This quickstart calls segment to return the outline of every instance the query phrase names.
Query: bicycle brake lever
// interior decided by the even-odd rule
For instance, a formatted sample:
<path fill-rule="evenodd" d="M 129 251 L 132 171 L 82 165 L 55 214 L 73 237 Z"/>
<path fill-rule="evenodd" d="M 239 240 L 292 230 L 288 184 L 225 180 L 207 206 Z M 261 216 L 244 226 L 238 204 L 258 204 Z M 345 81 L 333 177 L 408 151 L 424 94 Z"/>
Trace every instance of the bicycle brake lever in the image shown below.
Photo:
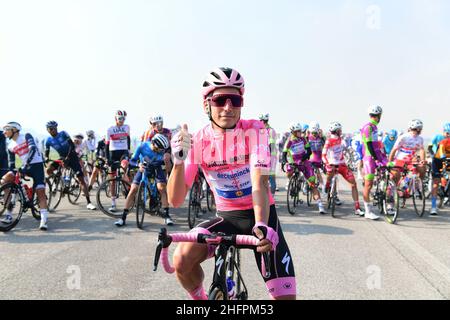
<path fill-rule="evenodd" d="M 162 241 L 158 241 L 158 246 L 157 244 L 155 255 L 153 267 L 153 271 L 157 271 L 158 264 L 160 259 L 161 252 L 163 247 L 163 243 Z"/>
<path fill-rule="evenodd" d="M 271 269 L 270 261 L 270 257 L 268 252 L 264 252 L 263 254 L 262 252 L 263 264 L 265 265 L 263 265 L 265 273 L 263 276 L 265 278 L 269 278 L 271 276 L 270 267 Z"/>

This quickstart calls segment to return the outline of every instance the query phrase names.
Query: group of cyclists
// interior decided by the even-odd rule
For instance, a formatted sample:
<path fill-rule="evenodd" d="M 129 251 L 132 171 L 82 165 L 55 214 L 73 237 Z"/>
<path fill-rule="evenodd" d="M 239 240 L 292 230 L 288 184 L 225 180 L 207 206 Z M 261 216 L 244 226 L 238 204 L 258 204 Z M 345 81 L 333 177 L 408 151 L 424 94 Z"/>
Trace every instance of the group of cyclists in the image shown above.
<path fill-rule="evenodd" d="M 308 126 L 300 123 L 292 123 L 288 132 L 284 134 L 278 142 L 278 147 L 281 154 L 280 160 L 283 170 L 287 167 L 286 174 L 289 179 L 292 175 L 293 167 L 297 166 L 313 190 L 313 194 L 321 214 L 326 213 L 321 199 L 320 189 L 323 194 L 327 194 L 332 178 L 337 172 L 351 185 L 355 214 L 374 220 L 379 219 L 379 215 L 375 213 L 371 203 L 370 198 L 376 168 L 383 166 L 392 167 L 392 178 L 397 184 L 400 179 L 400 168 L 405 168 L 409 170 L 416 170 L 420 178 L 424 179 L 427 172 L 427 149 L 431 158 L 431 168 L 430 173 L 432 177 L 431 207 L 430 214 L 437 215 L 437 191 L 441 182 L 444 160 L 450 158 L 449 140 L 450 136 L 450 122 L 443 125 L 443 133 L 435 136 L 426 150 L 421 133 L 423 129 L 423 121 L 416 119 L 411 121 L 405 133 L 393 129 L 385 134 L 377 129 L 384 110 L 379 106 L 372 106 L 368 109 L 369 122 L 353 135 L 343 135 L 342 126 L 339 122 L 333 122 L 329 124 L 328 129 L 324 133 L 318 122 L 311 122 Z M 358 197 L 358 189 L 354 173 L 350 166 L 355 168 L 358 178 L 364 180 L 363 191 L 364 210 L 361 209 Z M 353 157 L 344 156 L 351 149 Z M 394 208 L 388 208 L 388 214 L 393 214 Z M 320 170 L 326 175 L 326 180 L 321 177 Z M 314 168 L 320 168 L 317 175 L 314 174 Z M 341 201 L 337 198 L 337 204 L 341 205 Z M 448 196 L 444 200 L 448 205 Z"/>
<path fill-rule="evenodd" d="M 143 169 L 138 160 L 149 159 L 150 164 L 157 167 L 157 181 L 163 207 L 163 217 L 167 225 L 174 225 L 170 216 L 166 190 L 167 174 L 171 171 L 170 148 L 171 131 L 163 127 L 163 118 L 159 115 L 150 118 L 150 127 L 142 136 L 140 146 L 132 154 L 131 149 L 130 127 L 125 124 L 126 116 L 126 111 L 120 110 L 115 113 L 115 124 L 108 129 L 105 136 L 98 141 L 94 131 L 90 130 L 86 132 L 87 140 L 82 133 L 71 136 L 65 131 L 58 129 L 58 123 L 52 120 L 46 123 L 46 128 L 49 135 L 43 142 L 44 152 L 41 152 L 36 139 L 29 133 L 22 133 L 22 126 L 16 122 L 9 122 L 4 125 L 0 140 L 0 162 L 1 185 L 13 182 L 15 178 L 16 160 L 16 155 L 20 157 L 21 162 L 20 173 L 33 179 L 33 187 L 38 198 L 41 218 L 39 229 L 48 230 L 48 206 L 46 193 L 46 176 L 51 177 L 62 166 L 73 171 L 79 184 L 87 203 L 87 209 L 96 211 L 96 206 L 91 202 L 90 193 L 101 171 L 107 166 L 111 169 L 110 173 L 113 177 L 119 168 L 126 171 L 130 167 L 138 167 L 138 171 L 135 176 L 128 194 L 127 204 L 121 218 L 114 224 L 119 227 L 125 225 L 126 217 L 129 210 L 129 204 L 133 202 Z M 8 225 L 13 220 L 12 207 L 7 207 L 0 222 Z M 92 173 L 86 171 L 85 161 L 91 161 L 93 165 Z M 115 198 L 112 194 L 110 212 L 116 212 Z M 51 159 L 51 150 L 55 150 L 58 159 Z M 114 167 L 115 163 L 120 163 L 118 167 Z M 123 175 L 126 180 L 128 175 Z"/>
<path fill-rule="evenodd" d="M 50 121 L 45 125 L 50 136 L 44 142 L 45 151 L 43 156 L 30 133 L 23 133 L 19 122 L 9 122 L 3 126 L 4 136 L 9 140 L 1 146 L 1 184 L 14 181 L 15 155 L 21 158 L 22 166 L 19 171 L 33 179 L 39 203 L 41 218 L 40 228 L 47 231 L 48 211 L 45 192 L 45 174 L 52 176 L 61 162 L 50 161 L 50 147 L 56 151 L 64 166 L 71 168 L 78 178 L 89 210 L 95 210 L 89 195 L 102 165 L 95 166 L 89 180 L 84 176 L 82 154 L 87 152 L 93 155 L 96 164 L 103 163 L 109 164 L 111 176 L 120 166 L 124 171 L 136 166 L 138 170 L 131 183 L 122 215 L 114 224 L 118 227 L 124 227 L 145 168 L 144 163 L 156 167 L 156 179 L 164 212 L 162 216 L 168 226 L 174 224 L 169 213 L 169 204 L 175 208 L 181 206 L 200 168 L 214 195 L 217 211 L 215 217 L 196 226 L 191 232 L 205 234 L 218 233 L 255 235 L 260 241 L 255 251 L 255 260 L 260 261 L 262 252 L 271 252 L 271 277 L 264 279 L 269 295 L 275 299 L 296 299 L 296 282 L 292 258 L 277 215 L 274 196 L 277 189 L 275 176 L 278 151 L 282 169 L 290 178 L 295 167 L 300 170 L 311 188 L 320 214 L 326 214 L 321 194 L 326 193 L 334 174 L 340 174 L 351 186 L 355 214 L 374 220 L 379 218 L 371 203 L 371 194 L 376 168 L 381 166 L 410 167 L 415 163 L 421 177 L 425 176 L 427 161 L 422 133 L 423 123 L 416 119 L 411 121 L 405 133 L 399 134 L 394 129 L 383 136 L 378 129 L 383 113 L 382 106 L 371 106 L 368 111 L 368 121 L 355 136 L 343 136 L 343 126 L 338 122 L 331 122 L 325 131 L 316 121 L 307 125 L 292 123 L 280 140 L 269 124 L 269 114 L 262 114 L 258 120 L 241 120 L 245 88 L 244 78 L 237 70 L 221 67 L 209 72 L 202 84 L 203 111 L 209 120 L 209 124 L 194 134 L 189 133 L 187 124 L 174 134 L 163 126 L 163 117 L 158 115 L 150 118 L 150 128 L 142 135 L 141 143 L 132 154 L 131 149 L 130 126 L 125 124 L 127 113 L 123 109 L 115 113 L 115 124 L 108 129 L 104 138 L 97 142 L 93 131 L 88 131 L 86 141 L 81 133 L 72 137 L 64 131 L 58 131 L 58 122 Z M 200 264 L 214 254 L 214 244 L 180 243 L 175 251 L 174 266 L 178 280 L 193 299 L 207 299 L 203 284 L 204 274 Z M 437 214 L 436 199 L 442 169 L 450 155 L 450 122 L 443 126 L 443 134 L 433 139 L 431 148 L 433 185 L 430 214 Z M 356 173 L 364 179 L 363 199 L 364 209 L 360 204 L 357 180 L 346 159 L 345 152 L 350 149 L 356 154 Z M 7 209 L 0 223 L 8 223 L 11 219 Z M 114 195 L 109 210 L 114 213 L 117 209 Z M 399 181 L 400 172 L 392 170 L 393 180 Z M 326 176 L 316 175 L 318 167 Z"/>

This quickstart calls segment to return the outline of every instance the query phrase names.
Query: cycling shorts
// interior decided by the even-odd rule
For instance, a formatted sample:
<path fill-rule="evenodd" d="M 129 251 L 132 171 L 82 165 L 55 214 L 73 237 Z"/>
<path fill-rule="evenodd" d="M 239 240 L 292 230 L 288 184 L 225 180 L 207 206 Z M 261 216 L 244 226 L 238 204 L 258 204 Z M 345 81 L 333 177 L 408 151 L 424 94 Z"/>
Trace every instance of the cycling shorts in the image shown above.
<path fill-rule="evenodd" d="M 299 169 L 303 174 L 307 180 L 314 176 L 314 172 L 311 164 L 312 163 L 307 160 L 306 160 L 301 163 L 297 163 L 297 165 Z M 287 164 L 286 168 L 288 173 L 292 173 L 294 172 L 294 168 L 292 165 L 288 164 Z"/>
<path fill-rule="evenodd" d="M 432 172 L 432 177 L 435 178 L 442 178 L 442 174 L 441 170 L 442 170 L 444 166 L 444 162 L 442 159 L 434 158 L 433 157 L 431 166 Z M 446 168 L 449 170 L 450 170 L 450 168 Z"/>
<path fill-rule="evenodd" d="M 370 156 L 365 156 L 363 159 L 364 170 L 365 180 L 372 181 L 374 180 L 375 176 L 376 168 L 376 164 L 374 159 Z"/>
<path fill-rule="evenodd" d="M 341 175 L 346 181 L 350 182 L 354 182 L 355 180 L 355 178 L 353 172 L 349 169 L 347 165 L 343 164 L 340 164 L 337 169 L 337 173 Z M 333 167 L 331 166 L 326 166 L 327 174 L 328 174 L 333 171 Z"/>
<path fill-rule="evenodd" d="M 75 176 L 82 178 L 84 177 L 83 171 L 80 164 L 80 159 L 75 155 L 70 155 L 68 159 L 64 161 L 64 165 L 66 168 L 70 168 L 74 172 Z M 59 165 L 57 162 L 52 162 L 50 165 L 53 170 L 54 170 L 58 169 Z"/>
<path fill-rule="evenodd" d="M 155 168 L 154 169 L 156 173 L 155 179 L 157 183 L 167 183 L 166 174 L 162 167 L 163 166 L 159 166 Z M 142 179 L 143 173 L 139 171 L 137 171 L 137 173 L 135 175 L 132 183 L 138 185 L 139 185 Z"/>
<path fill-rule="evenodd" d="M 37 190 L 40 189 L 45 189 L 45 174 L 44 167 L 43 163 L 33 163 L 35 164 L 30 164 L 28 169 L 23 169 L 22 172 L 27 176 L 32 178 L 33 180 L 33 188 Z M 12 171 L 9 172 L 13 173 Z"/>

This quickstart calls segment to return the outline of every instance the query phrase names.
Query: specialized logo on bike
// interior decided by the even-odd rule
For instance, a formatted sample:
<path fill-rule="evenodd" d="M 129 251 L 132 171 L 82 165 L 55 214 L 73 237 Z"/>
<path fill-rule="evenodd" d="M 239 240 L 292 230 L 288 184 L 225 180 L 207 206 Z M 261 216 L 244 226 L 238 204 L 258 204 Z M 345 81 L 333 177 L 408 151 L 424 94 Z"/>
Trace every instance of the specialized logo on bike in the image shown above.
<path fill-rule="evenodd" d="M 219 257 L 216 262 L 217 272 L 218 276 L 220 276 L 220 272 L 223 264 L 224 262 L 223 258 L 221 257 Z"/>
<path fill-rule="evenodd" d="M 285 268 L 286 274 L 289 274 L 288 269 L 289 269 L 289 265 L 291 260 L 291 257 L 287 254 L 289 253 L 286 253 L 282 260 L 282 264 L 285 264 Z"/>

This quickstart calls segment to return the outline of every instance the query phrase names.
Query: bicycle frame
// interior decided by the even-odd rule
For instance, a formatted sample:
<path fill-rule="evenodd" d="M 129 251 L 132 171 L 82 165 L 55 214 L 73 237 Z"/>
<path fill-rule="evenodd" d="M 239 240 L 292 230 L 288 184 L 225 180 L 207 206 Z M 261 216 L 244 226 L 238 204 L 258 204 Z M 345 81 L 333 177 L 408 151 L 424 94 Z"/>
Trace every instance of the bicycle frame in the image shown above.
<path fill-rule="evenodd" d="M 217 288 L 223 293 L 224 300 L 229 300 L 227 284 L 226 280 L 228 275 L 233 275 L 236 271 L 237 277 L 244 287 L 243 291 L 237 293 L 236 297 L 240 297 L 246 299 L 248 295 L 247 289 L 243 281 L 240 270 L 234 259 L 237 247 L 244 247 L 248 248 L 256 246 L 259 241 L 257 238 L 247 235 L 226 235 L 222 233 L 208 234 L 185 233 L 168 235 L 166 229 L 162 228 L 159 233 L 158 238 L 158 243 L 155 254 L 153 271 L 156 271 L 160 258 L 166 272 L 172 273 L 176 270 L 170 264 L 168 254 L 168 248 L 172 242 L 181 242 L 202 243 L 210 245 L 217 245 L 215 252 L 215 263 L 213 279 L 210 289 L 210 294 Z M 263 276 L 268 279 L 271 276 L 270 269 L 270 262 L 269 253 L 262 253 L 262 266 Z"/>

